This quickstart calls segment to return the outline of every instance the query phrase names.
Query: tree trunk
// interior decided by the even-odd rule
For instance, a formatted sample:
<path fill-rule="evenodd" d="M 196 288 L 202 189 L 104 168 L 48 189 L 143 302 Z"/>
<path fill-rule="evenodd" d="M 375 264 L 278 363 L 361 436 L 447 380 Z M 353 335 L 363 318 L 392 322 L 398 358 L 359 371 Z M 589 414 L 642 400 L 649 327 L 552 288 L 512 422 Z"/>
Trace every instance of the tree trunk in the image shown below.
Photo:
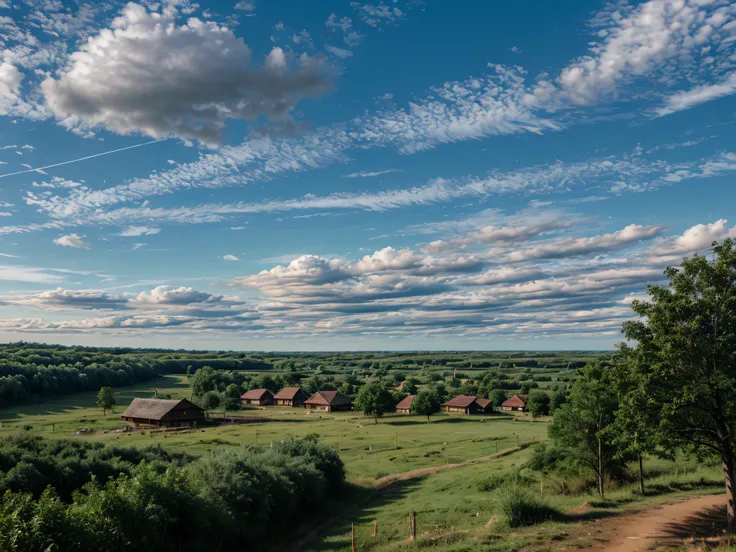
<path fill-rule="evenodd" d="M 604 483 L 603 470 L 602 447 L 602 440 L 599 434 L 598 441 L 598 481 L 599 493 L 601 500 L 605 499 Z"/>
<path fill-rule="evenodd" d="M 736 524 L 734 519 L 736 507 L 734 492 L 734 484 L 736 484 L 736 459 L 729 449 L 721 451 L 722 463 L 727 501 L 727 527 L 729 532 L 733 532 L 736 528 Z"/>
<path fill-rule="evenodd" d="M 430 417 L 431 416 L 427 415 L 427 422 L 430 423 Z"/>
<path fill-rule="evenodd" d="M 641 452 L 638 452 L 639 472 L 639 483 L 641 495 L 644 496 L 645 494 L 644 479 L 643 464 L 643 460 Z"/>

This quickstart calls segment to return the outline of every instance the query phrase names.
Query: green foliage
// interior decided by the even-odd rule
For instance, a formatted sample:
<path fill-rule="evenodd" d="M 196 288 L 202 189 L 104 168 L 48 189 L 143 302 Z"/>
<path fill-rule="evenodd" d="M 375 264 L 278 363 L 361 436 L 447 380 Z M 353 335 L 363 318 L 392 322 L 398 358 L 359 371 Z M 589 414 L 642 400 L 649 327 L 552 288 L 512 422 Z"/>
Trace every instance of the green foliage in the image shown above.
<path fill-rule="evenodd" d="M 492 400 L 494 407 L 501 407 L 503 403 L 508 399 L 507 393 L 502 389 L 493 389 L 490 394 L 489 399 Z"/>
<path fill-rule="evenodd" d="M 222 402 L 221 404 L 225 412 L 231 411 L 229 412 L 240 410 L 241 406 L 241 402 L 239 397 L 234 397 L 225 395 L 227 396 L 222 397 Z"/>
<path fill-rule="evenodd" d="M 363 412 L 364 415 L 373 417 L 376 423 L 380 417 L 387 413 L 395 411 L 396 404 L 392 395 L 385 388 L 381 383 L 373 382 L 362 386 L 358 392 L 355 401 L 355 407 Z"/>
<path fill-rule="evenodd" d="M 534 389 L 529 395 L 526 408 L 534 418 L 549 415 L 551 410 L 550 405 L 551 402 L 550 397 L 546 392 L 536 389 Z"/>
<path fill-rule="evenodd" d="M 554 519 L 559 513 L 535 495 L 527 488 L 516 486 L 509 486 L 504 489 L 499 500 L 499 512 L 510 527 L 520 527 L 533 525 Z"/>
<path fill-rule="evenodd" d="M 62 501 L 52 485 L 36 499 L 26 489 L 6 490 L 0 505 L 0 550 L 48 550 L 174 552 L 191 552 L 213 548 L 260 550 L 273 549 L 273 536 L 303 520 L 341 492 L 344 485 L 344 469 L 336 453 L 311 438 L 287 442 L 272 449 L 252 447 L 218 453 L 187 461 L 184 469 L 162 469 L 152 463 L 142 462 L 115 478 L 79 480 L 69 502 Z M 115 457 L 119 450 L 107 449 Z M 53 445 L 35 443 L 42 448 Z M 2 441 L 0 450 L 8 445 Z"/>
<path fill-rule="evenodd" d="M 200 402 L 203 409 L 207 411 L 215 409 L 219 407 L 222 401 L 221 395 L 215 391 L 207 391 L 201 398 Z"/>
<path fill-rule="evenodd" d="M 418 393 L 412 402 L 411 409 L 412 413 L 423 416 L 426 416 L 428 423 L 430 420 L 430 416 L 435 413 L 439 412 L 441 408 L 440 401 L 434 393 L 427 391 L 423 391 Z"/>
<path fill-rule="evenodd" d="M 112 409 L 116 403 L 116 400 L 114 392 L 112 388 L 108 386 L 103 386 L 99 391 L 97 397 L 96 405 L 103 409 L 103 413 L 106 413 L 106 411 Z"/>

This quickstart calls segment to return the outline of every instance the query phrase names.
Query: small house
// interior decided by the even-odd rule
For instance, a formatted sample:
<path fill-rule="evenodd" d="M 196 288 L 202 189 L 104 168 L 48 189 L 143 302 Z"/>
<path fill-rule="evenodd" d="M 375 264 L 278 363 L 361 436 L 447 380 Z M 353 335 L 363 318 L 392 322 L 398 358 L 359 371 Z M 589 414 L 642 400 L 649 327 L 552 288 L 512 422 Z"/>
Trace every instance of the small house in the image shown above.
<path fill-rule="evenodd" d="M 352 401 L 347 397 L 335 391 L 318 391 L 304 403 L 307 410 L 312 411 L 332 412 L 333 411 L 347 411 L 352 410 Z"/>
<path fill-rule="evenodd" d="M 417 395 L 409 395 L 403 399 L 397 404 L 396 408 L 396 412 L 402 414 L 411 414 L 411 407 L 416 396 Z"/>
<path fill-rule="evenodd" d="M 484 410 L 478 404 L 475 396 L 458 395 L 441 405 L 444 412 L 453 413 L 458 413 L 471 414 L 480 413 Z"/>
<path fill-rule="evenodd" d="M 517 411 L 524 412 L 525 410 L 528 399 L 528 395 L 520 395 L 516 394 L 502 403 L 502 407 L 504 411 Z"/>
<path fill-rule="evenodd" d="M 493 403 L 491 400 L 483 398 L 476 398 L 476 402 L 481 409 L 481 412 L 486 413 L 493 413 Z"/>
<path fill-rule="evenodd" d="M 285 406 L 294 407 L 303 406 L 308 397 L 300 387 L 284 387 L 273 397 L 275 406 Z"/>
<path fill-rule="evenodd" d="M 274 395 L 269 389 L 253 389 L 241 395 L 241 404 L 244 406 L 251 405 L 260 406 L 264 406 L 273 404 Z"/>
<path fill-rule="evenodd" d="M 177 400 L 135 398 L 121 416 L 125 421 L 133 424 L 137 427 L 141 425 L 167 427 L 174 427 L 189 426 L 204 422 L 206 414 L 202 408 L 185 399 Z"/>

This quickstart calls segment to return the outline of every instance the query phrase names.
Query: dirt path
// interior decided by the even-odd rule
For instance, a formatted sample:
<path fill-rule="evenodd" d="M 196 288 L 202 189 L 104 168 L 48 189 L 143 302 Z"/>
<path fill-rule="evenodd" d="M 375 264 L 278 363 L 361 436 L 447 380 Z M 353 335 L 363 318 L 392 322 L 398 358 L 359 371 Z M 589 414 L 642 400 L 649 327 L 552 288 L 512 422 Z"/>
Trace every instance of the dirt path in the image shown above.
<path fill-rule="evenodd" d="M 693 498 L 678 503 L 660 506 L 651 509 L 601 521 L 594 526 L 600 531 L 596 536 L 607 540 L 604 544 L 594 546 L 588 550 L 604 552 L 629 552 L 644 551 L 656 543 L 678 543 L 693 536 L 700 537 L 707 537 L 719 534 L 721 525 L 725 520 L 725 495 L 713 495 Z"/>

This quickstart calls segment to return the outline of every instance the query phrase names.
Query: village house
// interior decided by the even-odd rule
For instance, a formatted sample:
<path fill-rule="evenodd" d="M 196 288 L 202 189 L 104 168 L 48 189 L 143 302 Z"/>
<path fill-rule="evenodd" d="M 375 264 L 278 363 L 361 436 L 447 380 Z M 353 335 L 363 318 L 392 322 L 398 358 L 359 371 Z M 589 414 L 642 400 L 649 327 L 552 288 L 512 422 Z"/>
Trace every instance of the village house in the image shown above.
<path fill-rule="evenodd" d="M 403 399 L 397 404 L 396 408 L 396 412 L 402 414 L 411 414 L 411 407 L 416 396 L 417 395 L 409 395 Z"/>
<path fill-rule="evenodd" d="M 137 427 L 141 425 L 167 427 L 191 426 L 205 421 L 205 413 L 202 408 L 185 399 L 177 400 L 134 398 L 121 417 L 127 422 L 132 423 Z"/>
<path fill-rule="evenodd" d="M 476 414 L 484 411 L 478 403 L 475 396 L 458 395 L 441 405 L 444 412 L 453 413 Z"/>
<path fill-rule="evenodd" d="M 502 407 L 504 411 L 520 411 L 524 413 L 528 399 L 528 395 L 520 395 L 516 394 L 502 403 Z"/>
<path fill-rule="evenodd" d="M 325 412 L 340 411 L 347 411 L 352 410 L 352 401 L 347 397 L 335 391 L 318 391 L 304 403 L 308 411 L 321 411 Z"/>
<path fill-rule="evenodd" d="M 482 413 L 493 413 L 493 403 L 491 400 L 483 398 L 476 398 L 476 402 L 481 409 Z"/>
<path fill-rule="evenodd" d="M 252 405 L 257 406 L 264 406 L 273 404 L 274 395 L 269 389 L 253 389 L 241 395 L 241 404 L 244 406 Z"/>
<path fill-rule="evenodd" d="M 300 387 L 284 387 L 273 397 L 275 406 L 285 406 L 294 407 L 303 406 L 308 397 Z"/>

